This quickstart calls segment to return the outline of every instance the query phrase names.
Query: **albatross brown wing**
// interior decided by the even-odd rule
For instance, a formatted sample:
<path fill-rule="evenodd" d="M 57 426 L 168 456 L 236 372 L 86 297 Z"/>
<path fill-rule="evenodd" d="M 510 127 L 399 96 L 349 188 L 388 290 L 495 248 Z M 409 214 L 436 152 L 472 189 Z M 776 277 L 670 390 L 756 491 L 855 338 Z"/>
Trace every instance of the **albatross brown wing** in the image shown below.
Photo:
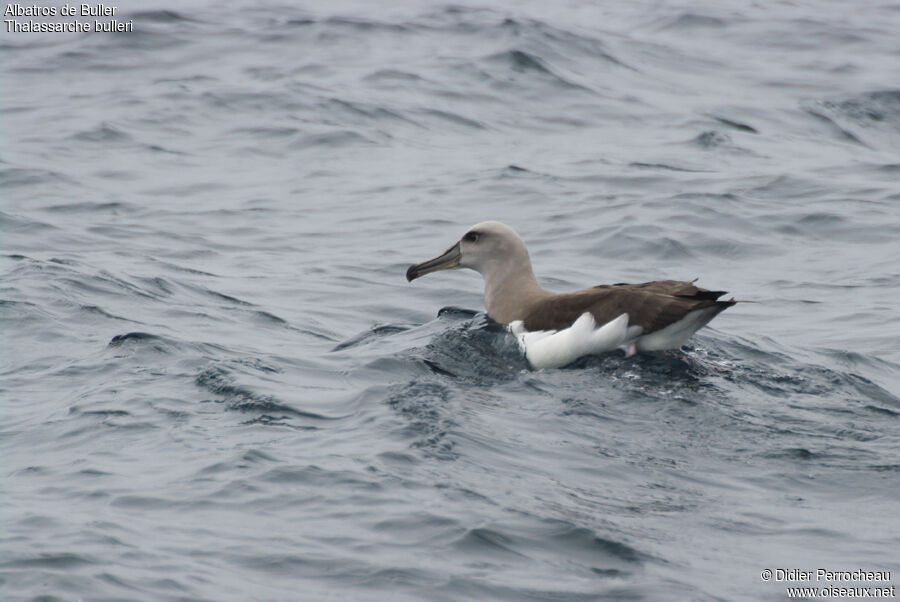
<path fill-rule="evenodd" d="M 714 307 L 721 311 L 735 304 L 735 301 L 718 301 L 725 291 L 712 291 L 694 286 L 691 282 L 666 280 L 635 284 L 604 285 L 571 293 L 558 295 L 540 300 L 531 308 L 524 320 L 526 330 L 560 330 L 568 327 L 585 312 L 590 312 L 599 326 L 605 324 L 624 313 L 629 314 L 629 325 L 642 326 L 644 335 L 661 329 L 682 319 L 693 311 Z"/>

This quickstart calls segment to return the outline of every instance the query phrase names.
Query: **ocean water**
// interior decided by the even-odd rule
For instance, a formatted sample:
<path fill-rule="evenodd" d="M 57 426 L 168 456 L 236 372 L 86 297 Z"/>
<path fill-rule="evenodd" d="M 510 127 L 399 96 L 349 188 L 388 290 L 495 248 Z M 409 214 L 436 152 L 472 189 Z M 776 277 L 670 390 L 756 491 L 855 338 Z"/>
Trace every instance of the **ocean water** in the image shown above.
<path fill-rule="evenodd" d="M 891 571 L 891 577 L 862 586 L 900 586 L 900 14 L 893 2 L 513 2 L 240 2 L 118 3 L 116 19 L 134 22 L 132 33 L 0 33 L 0 244 L 2 343 L 0 430 L 0 599 L 15 600 L 784 600 L 789 586 L 849 585 L 832 580 L 762 578 L 764 569 Z M 406 283 L 405 268 L 445 250 L 472 224 L 488 218 L 508 222 L 528 241 L 538 278 L 551 290 L 666 278 L 692 279 L 742 300 L 694 337 L 681 355 L 609 353 L 557 370 L 529 371 L 509 334 L 484 318 L 480 276 L 457 270 Z"/>

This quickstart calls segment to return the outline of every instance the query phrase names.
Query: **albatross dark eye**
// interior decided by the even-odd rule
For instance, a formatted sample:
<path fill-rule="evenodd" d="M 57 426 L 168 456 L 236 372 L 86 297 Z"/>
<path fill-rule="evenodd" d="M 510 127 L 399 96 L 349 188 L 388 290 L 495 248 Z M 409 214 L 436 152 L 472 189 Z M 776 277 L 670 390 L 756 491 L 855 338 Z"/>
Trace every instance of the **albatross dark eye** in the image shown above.
<path fill-rule="evenodd" d="M 475 231 L 470 231 L 465 234 L 463 238 L 468 241 L 473 242 L 477 242 L 481 236 L 479 232 Z"/>

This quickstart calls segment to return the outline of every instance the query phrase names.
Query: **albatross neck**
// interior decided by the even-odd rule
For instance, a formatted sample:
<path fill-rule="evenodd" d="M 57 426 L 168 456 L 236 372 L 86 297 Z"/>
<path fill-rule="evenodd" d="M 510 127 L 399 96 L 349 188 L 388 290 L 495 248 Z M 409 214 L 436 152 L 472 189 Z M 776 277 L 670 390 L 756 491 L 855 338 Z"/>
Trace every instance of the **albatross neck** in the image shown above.
<path fill-rule="evenodd" d="M 509 263 L 492 265 L 490 270 L 486 270 L 483 274 L 485 282 L 485 305 L 489 317 L 502 324 L 507 324 L 513 321 L 524 319 L 530 309 L 536 302 L 554 294 L 540 286 L 533 272 L 530 262 L 526 258 L 526 262 L 515 265 Z"/>

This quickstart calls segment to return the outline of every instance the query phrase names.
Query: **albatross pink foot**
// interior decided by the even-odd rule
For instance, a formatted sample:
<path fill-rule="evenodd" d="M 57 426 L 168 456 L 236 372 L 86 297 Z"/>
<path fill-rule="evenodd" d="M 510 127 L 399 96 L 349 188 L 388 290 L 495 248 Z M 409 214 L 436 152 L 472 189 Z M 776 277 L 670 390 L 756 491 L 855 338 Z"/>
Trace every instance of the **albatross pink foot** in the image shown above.
<path fill-rule="evenodd" d="M 625 357 L 627 358 L 632 356 L 636 354 L 637 352 L 636 344 L 635 343 L 631 343 L 626 347 L 625 352 Z"/>

